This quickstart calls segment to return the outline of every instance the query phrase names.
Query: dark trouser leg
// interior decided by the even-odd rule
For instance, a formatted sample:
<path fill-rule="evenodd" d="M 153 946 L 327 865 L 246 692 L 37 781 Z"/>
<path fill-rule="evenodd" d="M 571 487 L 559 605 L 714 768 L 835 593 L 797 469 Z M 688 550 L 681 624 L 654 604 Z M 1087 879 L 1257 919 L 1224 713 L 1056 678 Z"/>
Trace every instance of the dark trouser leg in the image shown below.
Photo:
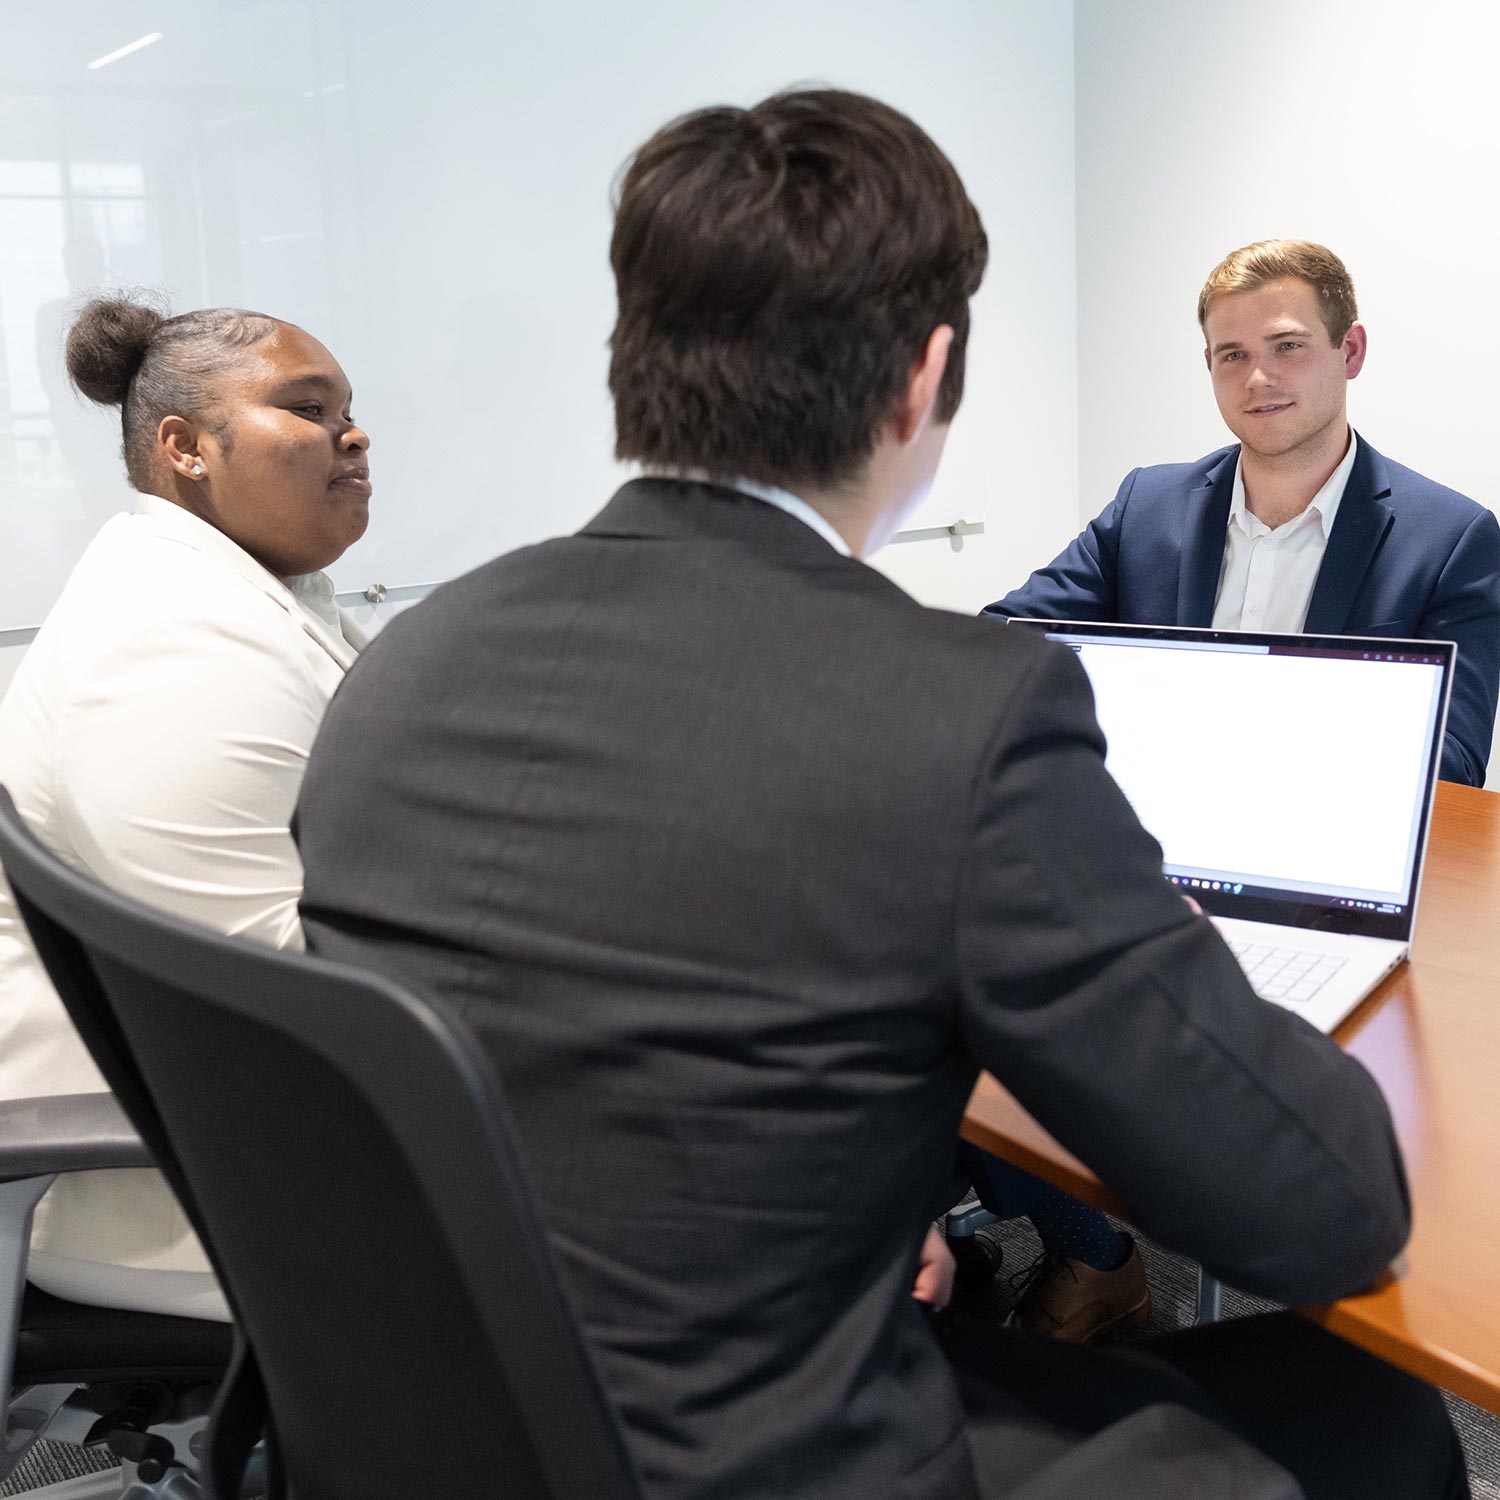
<path fill-rule="evenodd" d="M 1027 1214 L 1039 1201 L 1059 1191 L 1043 1180 L 965 1141 L 959 1141 L 958 1160 L 960 1172 L 970 1180 L 981 1203 L 999 1218 L 1012 1218 Z"/>
<path fill-rule="evenodd" d="M 1145 1345 L 1204 1390 L 1227 1415 L 1233 1429 L 1297 1476 L 1310 1500 L 1331 1500 L 1342 1496 L 1440 1497 L 1444 1500 L 1465 1500 L 1470 1494 L 1461 1447 L 1439 1393 L 1432 1387 L 1295 1314 L 1285 1313 L 1186 1330 Z"/>
<path fill-rule="evenodd" d="M 1029 1216 L 1047 1252 L 1076 1260 L 1101 1271 L 1119 1267 L 1130 1255 L 1130 1245 L 1101 1211 L 1084 1204 L 1037 1177 L 963 1141 L 959 1148 L 959 1169 L 970 1178 L 982 1205 L 1001 1218 Z"/>
<path fill-rule="evenodd" d="M 1187 1407 L 1247 1441 L 1295 1476 L 1310 1500 L 1466 1500 L 1470 1493 L 1457 1438 L 1437 1391 L 1292 1314 L 1282 1313 L 1206 1326 L 1130 1348 L 1077 1347 L 975 1323 L 957 1324 L 942 1336 L 976 1433 L 974 1446 L 984 1494 L 1001 1493 L 1011 1478 L 1005 1432 L 1020 1409 L 1050 1429 L 1085 1438 L 1147 1406 L 1165 1402 Z M 1016 1440 L 1040 1453 L 1043 1439 L 1029 1432 Z M 992 1462 L 995 1477 L 986 1489 L 986 1462 Z"/>

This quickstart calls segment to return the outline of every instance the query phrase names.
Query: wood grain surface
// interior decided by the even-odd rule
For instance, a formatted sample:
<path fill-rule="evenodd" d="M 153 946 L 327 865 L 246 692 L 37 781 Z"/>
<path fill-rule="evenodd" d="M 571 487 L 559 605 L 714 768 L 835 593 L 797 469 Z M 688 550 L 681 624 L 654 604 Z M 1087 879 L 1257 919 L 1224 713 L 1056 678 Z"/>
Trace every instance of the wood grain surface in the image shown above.
<path fill-rule="evenodd" d="M 1400 968 L 1335 1031 L 1335 1038 L 1370 1069 L 1386 1095 L 1405 1157 L 1413 1199 L 1414 1231 L 1401 1268 L 1372 1290 L 1305 1313 L 1324 1326 L 1416 1374 L 1500 1415 L 1500 1022 L 1500 795 L 1439 783 L 1410 963 Z M 962 1127 L 965 1138 L 1126 1219 L 1130 1211 L 1085 1166 L 1056 1143 L 993 1078 L 981 1076 Z"/>

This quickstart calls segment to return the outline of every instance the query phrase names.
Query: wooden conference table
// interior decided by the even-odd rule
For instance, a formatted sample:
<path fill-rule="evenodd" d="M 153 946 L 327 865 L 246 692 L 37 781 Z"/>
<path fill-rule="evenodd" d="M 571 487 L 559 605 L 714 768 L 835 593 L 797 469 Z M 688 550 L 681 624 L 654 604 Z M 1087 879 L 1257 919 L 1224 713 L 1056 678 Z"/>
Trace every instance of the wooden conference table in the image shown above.
<path fill-rule="evenodd" d="M 1305 1313 L 1327 1328 L 1443 1388 L 1500 1414 L 1500 1037 L 1500 795 L 1440 782 L 1436 798 L 1411 959 L 1384 982 L 1334 1033 L 1335 1039 L 1371 1070 L 1389 1103 L 1407 1166 L 1413 1202 L 1414 1227 L 1400 1278 L 1387 1276 L 1375 1289 Z M 970 1101 L 963 1128 L 965 1138 L 1128 1220 L 1129 1208 L 1032 1120 L 993 1078 L 983 1075 Z"/>

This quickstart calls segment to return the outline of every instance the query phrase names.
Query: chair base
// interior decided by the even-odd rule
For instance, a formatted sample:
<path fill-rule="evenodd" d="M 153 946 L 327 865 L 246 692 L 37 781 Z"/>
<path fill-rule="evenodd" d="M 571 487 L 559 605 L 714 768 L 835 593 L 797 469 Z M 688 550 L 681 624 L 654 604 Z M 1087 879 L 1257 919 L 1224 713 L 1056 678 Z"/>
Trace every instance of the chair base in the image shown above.
<path fill-rule="evenodd" d="M 1197 1268 L 1196 1308 L 1195 1324 L 1215 1323 L 1221 1320 L 1223 1287 L 1221 1282 L 1207 1273 L 1201 1265 Z"/>
<path fill-rule="evenodd" d="M 26 1500 L 201 1500 L 202 1493 L 198 1480 L 183 1469 L 172 1469 L 157 1482 L 148 1484 L 140 1479 L 135 1466 L 127 1462 L 118 1468 L 80 1477 L 26 1492 Z"/>
<path fill-rule="evenodd" d="M 945 1237 L 950 1243 L 956 1240 L 972 1237 L 977 1229 L 998 1222 L 997 1216 L 977 1202 L 960 1204 L 945 1215 L 944 1229 Z"/>
<path fill-rule="evenodd" d="M 206 1432 L 211 1389 L 187 1391 L 150 1423 L 150 1434 L 167 1442 L 178 1457 L 158 1479 L 142 1479 L 138 1465 L 127 1458 L 117 1467 L 25 1491 L 28 1500 L 158 1500 L 199 1500 L 201 1489 L 196 1473 L 196 1456 Z M 40 1386 L 19 1392 L 12 1404 L 9 1438 L 14 1468 L 37 1439 L 43 1436 L 56 1443 L 80 1448 L 98 1437 L 99 1414 L 88 1403 L 87 1393 L 64 1386 Z"/>

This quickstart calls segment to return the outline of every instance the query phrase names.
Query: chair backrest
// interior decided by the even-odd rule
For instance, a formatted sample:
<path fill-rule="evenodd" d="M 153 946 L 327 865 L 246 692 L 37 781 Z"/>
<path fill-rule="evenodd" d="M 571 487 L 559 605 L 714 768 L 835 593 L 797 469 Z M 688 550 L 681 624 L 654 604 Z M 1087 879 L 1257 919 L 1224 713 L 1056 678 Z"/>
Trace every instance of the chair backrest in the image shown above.
<path fill-rule="evenodd" d="M 365 1500 L 376 1494 L 455 1500 L 638 1500 L 640 1490 L 571 1311 L 527 1187 L 498 1080 L 470 1029 L 448 1006 L 351 968 L 224 937 L 146 908 L 69 869 L 30 834 L 0 787 L 0 860 L 37 949 L 81 1035 L 197 1226 L 261 1372 L 284 1475 L 298 1500 Z"/>

